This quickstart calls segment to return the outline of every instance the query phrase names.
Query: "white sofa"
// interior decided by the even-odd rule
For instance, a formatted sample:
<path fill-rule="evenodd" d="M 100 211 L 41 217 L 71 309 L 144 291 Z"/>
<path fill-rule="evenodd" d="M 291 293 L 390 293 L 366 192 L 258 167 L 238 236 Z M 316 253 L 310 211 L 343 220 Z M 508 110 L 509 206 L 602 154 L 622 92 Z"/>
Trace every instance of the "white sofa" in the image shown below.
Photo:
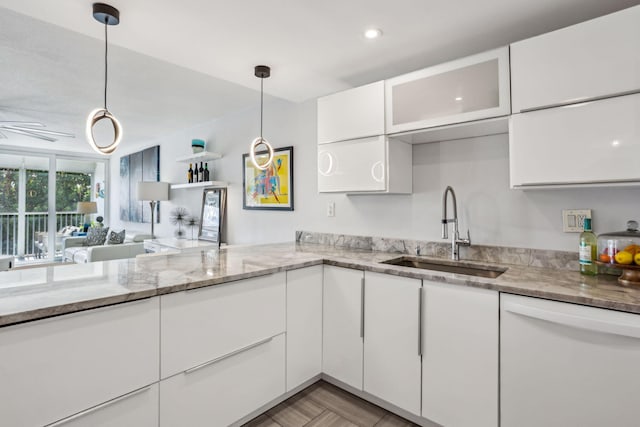
<path fill-rule="evenodd" d="M 85 263 L 90 262 L 111 260 L 129 258 L 145 253 L 143 241 L 152 237 L 147 234 L 135 233 L 137 234 L 128 234 L 123 244 L 108 244 L 93 246 L 86 246 L 86 237 L 68 237 L 63 240 L 63 258 L 65 262 Z"/>

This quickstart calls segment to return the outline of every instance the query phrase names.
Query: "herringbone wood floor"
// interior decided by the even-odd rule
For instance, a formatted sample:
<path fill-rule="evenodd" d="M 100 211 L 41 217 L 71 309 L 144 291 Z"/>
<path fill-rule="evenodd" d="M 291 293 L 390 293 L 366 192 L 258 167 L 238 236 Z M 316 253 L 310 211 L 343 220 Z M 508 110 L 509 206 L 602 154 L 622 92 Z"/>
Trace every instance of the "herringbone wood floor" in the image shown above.
<path fill-rule="evenodd" d="M 338 388 L 324 381 L 319 381 L 246 424 L 242 427 L 367 427 L 412 427 L 414 424 Z"/>

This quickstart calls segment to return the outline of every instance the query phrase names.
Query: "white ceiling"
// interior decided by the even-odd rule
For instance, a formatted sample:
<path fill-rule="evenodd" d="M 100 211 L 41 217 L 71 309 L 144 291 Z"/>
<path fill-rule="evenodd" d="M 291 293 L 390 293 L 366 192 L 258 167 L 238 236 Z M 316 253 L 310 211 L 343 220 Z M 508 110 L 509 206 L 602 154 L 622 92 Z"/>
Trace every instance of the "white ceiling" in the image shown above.
<path fill-rule="evenodd" d="M 297 102 L 356 86 L 496 47 L 638 4 L 640 0 L 465 0 L 451 1 L 415 0 L 325 0 L 312 2 L 301 0 L 181 0 L 108 0 L 121 11 L 121 25 L 109 28 L 110 53 L 109 108 L 123 123 L 128 141 L 148 140 L 219 117 L 227 113 L 257 106 L 260 81 L 253 74 L 253 65 L 264 64 L 272 66 L 272 77 L 265 81 L 265 93 Z M 0 0 L 0 120 L 39 120 L 56 130 L 76 132 L 76 140 L 59 140 L 54 148 L 85 150 L 83 127 L 87 112 L 102 104 L 103 27 L 91 17 L 91 0 Z M 382 29 L 384 36 L 378 40 L 367 40 L 361 35 L 364 29 L 372 26 Z"/>

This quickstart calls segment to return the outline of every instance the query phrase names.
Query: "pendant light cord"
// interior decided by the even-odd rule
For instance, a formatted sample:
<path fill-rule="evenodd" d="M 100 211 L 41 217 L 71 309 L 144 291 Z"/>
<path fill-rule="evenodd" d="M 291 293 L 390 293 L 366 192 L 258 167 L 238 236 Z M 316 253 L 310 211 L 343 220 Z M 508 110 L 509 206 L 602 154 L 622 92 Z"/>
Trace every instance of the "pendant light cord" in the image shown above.
<path fill-rule="evenodd" d="M 105 77 L 104 86 L 104 110 L 108 112 L 107 105 L 107 93 L 108 71 L 108 33 L 107 29 L 109 17 L 105 17 L 105 68 L 104 73 Z"/>
<path fill-rule="evenodd" d="M 260 126 L 260 138 L 263 139 L 263 89 L 264 77 L 261 77 L 261 97 Z"/>

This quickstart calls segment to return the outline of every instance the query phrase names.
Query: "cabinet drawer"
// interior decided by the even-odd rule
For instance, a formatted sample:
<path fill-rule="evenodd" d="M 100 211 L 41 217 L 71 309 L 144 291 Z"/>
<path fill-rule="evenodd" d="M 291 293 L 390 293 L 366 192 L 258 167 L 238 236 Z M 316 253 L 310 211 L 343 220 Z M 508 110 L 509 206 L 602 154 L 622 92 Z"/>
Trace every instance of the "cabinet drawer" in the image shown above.
<path fill-rule="evenodd" d="M 94 427 L 157 427 L 159 422 L 158 411 L 159 388 L 158 383 L 137 390 L 62 420 L 53 424 L 48 427 L 85 427 L 89 426 Z"/>
<path fill-rule="evenodd" d="M 640 90 L 640 5 L 625 10 L 512 44 L 511 51 L 513 106 L 513 112 L 565 103 L 576 102 L 592 98 Z"/>
<path fill-rule="evenodd" d="M 229 353 L 265 338 L 272 337 L 285 331 L 286 296 L 285 272 L 188 291 L 161 296 L 161 377 L 164 378 Z"/>
<path fill-rule="evenodd" d="M 510 174 L 512 187 L 565 184 L 588 184 L 636 182 L 640 181 L 640 170 L 637 165 L 640 154 L 640 94 L 636 94 L 563 107 L 517 114 L 511 116 L 509 149 L 510 153 Z"/>
<path fill-rule="evenodd" d="M 283 333 L 263 343 L 240 352 L 234 355 L 160 381 L 160 425 L 164 427 L 185 426 L 195 427 L 202 426 L 227 426 L 281 395 L 285 392 L 285 340 Z"/>
<path fill-rule="evenodd" d="M 159 338 L 159 298 L 153 298 L 7 327 L 0 329 L 0 402 L 1 424 L 14 427 L 45 425 L 72 415 L 158 381 L 159 360 L 158 356 Z"/>

